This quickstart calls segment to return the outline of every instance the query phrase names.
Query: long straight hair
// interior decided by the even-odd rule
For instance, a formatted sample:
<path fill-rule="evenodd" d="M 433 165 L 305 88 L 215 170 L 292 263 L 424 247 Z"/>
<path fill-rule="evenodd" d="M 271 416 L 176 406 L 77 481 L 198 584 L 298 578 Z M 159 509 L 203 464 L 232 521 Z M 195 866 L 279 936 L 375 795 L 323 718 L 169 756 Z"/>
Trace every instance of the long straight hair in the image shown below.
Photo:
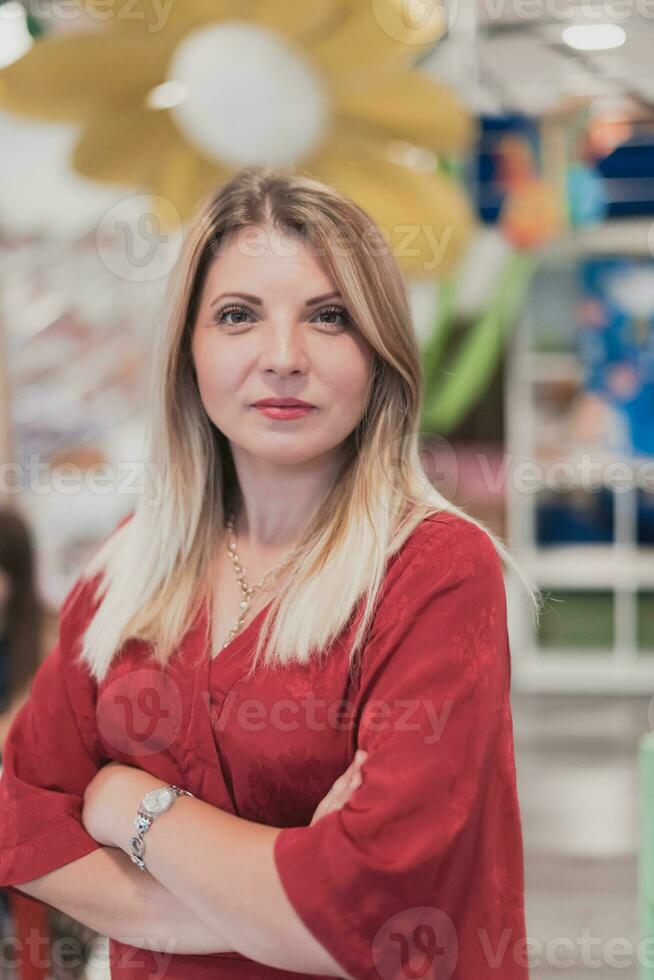
<path fill-rule="evenodd" d="M 378 604 L 387 562 L 426 517 L 443 510 L 467 519 L 487 533 L 503 561 L 512 566 L 525 587 L 533 614 L 538 615 L 540 596 L 505 545 L 488 527 L 446 499 L 429 481 L 419 456 L 419 428 L 423 395 L 421 359 L 402 272 L 381 231 L 366 212 L 335 189 L 304 174 L 268 166 L 250 166 L 205 195 L 185 235 L 177 265 L 168 283 L 166 323 L 157 338 L 150 385 L 145 488 L 130 516 L 102 544 L 84 570 L 83 581 L 97 575 L 96 599 L 100 601 L 84 633 L 80 657 L 100 681 L 120 648 L 130 637 L 148 641 L 159 664 L 165 664 L 211 595 L 214 556 L 225 541 L 225 513 L 240 492 L 228 440 L 210 420 L 201 400 L 191 355 L 191 337 L 207 269 L 233 234 L 242 228 L 268 227 L 298 235 L 317 253 L 345 301 L 354 324 L 374 350 L 366 407 L 358 424 L 343 443 L 340 469 L 313 513 L 289 559 L 283 585 L 269 604 L 258 637 L 250 671 L 263 659 L 266 665 L 304 662 L 325 649 L 357 615 L 358 625 L 349 653 L 351 663 L 363 645 Z"/>

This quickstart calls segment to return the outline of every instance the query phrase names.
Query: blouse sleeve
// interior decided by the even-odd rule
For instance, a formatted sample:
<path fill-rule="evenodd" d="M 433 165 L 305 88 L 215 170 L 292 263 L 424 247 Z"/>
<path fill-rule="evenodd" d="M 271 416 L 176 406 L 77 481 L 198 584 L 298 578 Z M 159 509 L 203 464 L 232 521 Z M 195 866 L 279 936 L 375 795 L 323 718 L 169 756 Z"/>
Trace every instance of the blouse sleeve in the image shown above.
<path fill-rule="evenodd" d="M 363 782 L 340 810 L 329 813 L 312 826 L 283 828 L 275 840 L 274 859 L 285 892 L 304 924 L 351 977 L 377 980 L 436 975 L 441 978 L 523 980 L 529 975 L 516 945 L 524 941 L 522 844 L 516 793 L 511 714 L 509 704 L 510 666 L 503 573 L 500 558 L 485 532 L 464 518 L 438 515 L 382 601 L 364 656 L 355 715 L 359 715 L 358 746 L 369 753 L 362 770 Z"/>
<path fill-rule="evenodd" d="M 85 599 L 89 585 L 81 587 L 79 579 L 64 601 L 60 615 L 59 638 L 33 675 L 28 697 L 14 718 L 4 745 L 0 783 L 0 886 L 8 887 L 34 879 L 85 855 L 102 846 L 84 829 L 81 819 L 84 790 L 104 761 L 95 730 L 95 682 L 85 665 L 77 663 L 75 641 L 79 638 L 89 612 L 89 604 Z"/>

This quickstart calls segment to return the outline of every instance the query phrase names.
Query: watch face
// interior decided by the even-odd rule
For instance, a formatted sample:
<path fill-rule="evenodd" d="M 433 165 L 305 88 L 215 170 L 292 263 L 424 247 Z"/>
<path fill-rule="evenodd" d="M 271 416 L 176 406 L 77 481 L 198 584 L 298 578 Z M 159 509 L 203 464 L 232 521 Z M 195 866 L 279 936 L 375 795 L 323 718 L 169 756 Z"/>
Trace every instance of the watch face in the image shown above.
<path fill-rule="evenodd" d="M 142 806 L 151 814 L 157 815 L 166 811 L 172 804 L 175 798 L 174 792 L 167 787 L 160 787 L 149 792 L 143 797 Z"/>

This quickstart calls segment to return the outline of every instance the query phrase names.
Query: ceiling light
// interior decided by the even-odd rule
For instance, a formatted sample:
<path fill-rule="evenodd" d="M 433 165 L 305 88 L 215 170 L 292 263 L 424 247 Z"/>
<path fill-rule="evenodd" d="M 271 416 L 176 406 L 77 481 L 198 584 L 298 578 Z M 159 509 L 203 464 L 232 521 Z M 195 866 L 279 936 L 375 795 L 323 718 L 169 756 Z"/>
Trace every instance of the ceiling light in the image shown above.
<path fill-rule="evenodd" d="M 33 42 L 27 26 L 26 10 L 20 3 L 10 0 L 0 7 L 0 67 L 5 67 L 22 57 L 31 46 Z"/>
<path fill-rule="evenodd" d="M 623 28 L 615 24 L 598 24 L 594 25 L 574 25 L 566 27 L 561 34 L 565 43 L 571 47 L 580 50 L 604 50 L 619 47 L 625 43 L 626 34 Z"/>

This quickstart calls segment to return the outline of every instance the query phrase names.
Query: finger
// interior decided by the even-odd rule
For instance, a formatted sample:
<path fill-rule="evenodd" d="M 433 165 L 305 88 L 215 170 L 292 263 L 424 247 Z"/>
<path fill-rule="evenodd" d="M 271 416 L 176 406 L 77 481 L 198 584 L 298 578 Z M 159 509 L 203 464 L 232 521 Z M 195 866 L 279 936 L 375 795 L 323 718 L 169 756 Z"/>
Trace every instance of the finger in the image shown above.
<path fill-rule="evenodd" d="M 349 784 L 353 772 L 349 767 L 345 772 L 340 775 L 334 783 L 331 790 L 338 793 L 346 789 Z"/>
<path fill-rule="evenodd" d="M 357 788 L 362 784 L 363 778 L 361 772 L 357 771 L 353 776 L 350 782 L 350 791 L 351 791 Z"/>
<path fill-rule="evenodd" d="M 355 783 L 347 787 L 347 789 L 336 795 L 329 803 L 329 811 L 338 810 L 342 808 L 349 800 L 356 787 Z"/>
<path fill-rule="evenodd" d="M 349 800 L 355 790 L 362 783 L 362 778 L 360 773 L 356 773 L 348 783 L 344 783 L 340 789 L 333 788 L 320 804 L 320 816 L 341 809 Z"/>
<path fill-rule="evenodd" d="M 359 772 L 367 759 L 367 754 L 360 749 L 355 755 L 346 772 L 351 774 L 355 772 Z"/>
<path fill-rule="evenodd" d="M 325 803 L 330 803 L 333 796 L 340 799 L 342 794 L 347 794 L 351 788 L 352 780 L 360 776 L 361 770 L 361 766 L 368 754 L 361 749 L 355 756 L 348 768 L 336 779 L 328 793 L 324 799 Z"/>
<path fill-rule="evenodd" d="M 362 781 L 362 776 L 361 772 L 357 770 L 357 771 L 353 773 L 346 786 L 340 794 L 341 798 L 345 799 L 349 799 L 353 791 L 361 785 Z"/>
<path fill-rule="evenodd" d="M 338 801 L 347 790 L 349 785 L 350 777 L 349 771 L 347 771 L 337 778 L 323 800 L 326 805 L 331 805 L 334 801 Z"/>

